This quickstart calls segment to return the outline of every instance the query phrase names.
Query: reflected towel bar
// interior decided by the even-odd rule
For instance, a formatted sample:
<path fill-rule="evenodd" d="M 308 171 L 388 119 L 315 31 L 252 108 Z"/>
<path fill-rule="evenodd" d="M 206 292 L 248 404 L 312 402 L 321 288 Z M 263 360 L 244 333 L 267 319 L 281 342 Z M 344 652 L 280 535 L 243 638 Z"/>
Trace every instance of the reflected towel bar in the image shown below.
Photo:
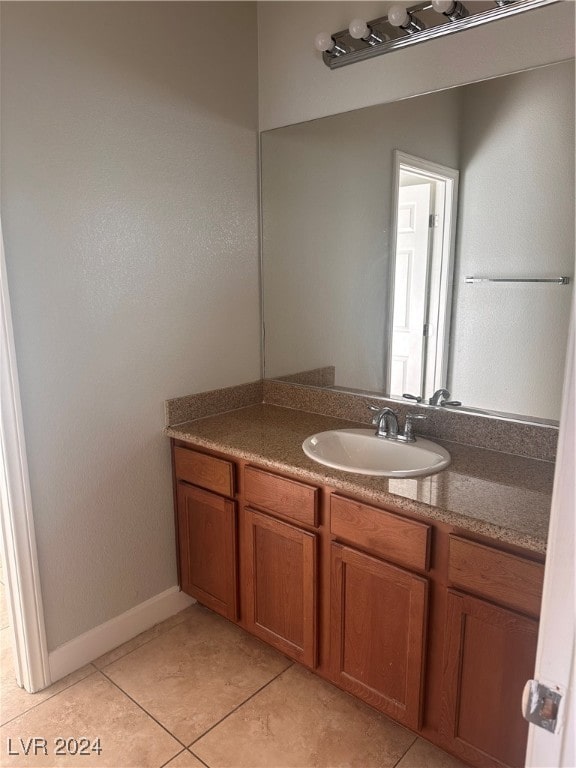
<path fill-rule="evenodd" d="M 481 283 L 486 282 L 507 283 L 511 282 L 520 283 L 549 283 L 561 285 L 568 285 L 570 282 L 570 278 L 566 276 L 563 276 L 555 278 L 515 278 L 511 277 L 507 278 L 485 277 L 472 277 L 470 276 L 465 278 L 465 283 Z"/>

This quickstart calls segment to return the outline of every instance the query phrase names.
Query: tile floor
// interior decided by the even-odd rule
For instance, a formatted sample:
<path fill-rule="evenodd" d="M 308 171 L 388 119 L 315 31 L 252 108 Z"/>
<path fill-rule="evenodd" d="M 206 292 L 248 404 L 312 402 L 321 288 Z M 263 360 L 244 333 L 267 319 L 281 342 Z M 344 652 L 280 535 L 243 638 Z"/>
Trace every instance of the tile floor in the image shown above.
<path fill-rule="evenodd" d="M 462 764 L 355 699 L 333 687 L 204 608 L 195 605 L 151 629 L 38 694 L 30 695 L 15 686 L 11 669 L 10 631 L 3 611 L 1 632 L 2 668 L 0 715 L 0 766 L 94 766 L 100 768 L 203 768 L 334 768 L 341 765 L 362 768 L 464 768 Z M 55 756 L 56 738 L 100 740 L 101 754 Z M 44 741 L 23 755 L 30 738 L 46 739 L 48 755 L 44 754 Z"/>

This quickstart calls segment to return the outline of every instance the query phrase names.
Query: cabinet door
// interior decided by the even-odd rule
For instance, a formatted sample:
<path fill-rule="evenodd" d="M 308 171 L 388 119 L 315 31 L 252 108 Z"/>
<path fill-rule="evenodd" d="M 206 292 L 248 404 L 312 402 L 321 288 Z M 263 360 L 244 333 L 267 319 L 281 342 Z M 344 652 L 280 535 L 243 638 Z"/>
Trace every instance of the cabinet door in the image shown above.
<path fill-rule="evenodd" d="M 524 683 L 533 676 L 536 651 L 538 625 L 536 621 L 478 599 L 449 591 L 447 634 L 444 662 L 441 733 L 450 749 L 475 765 L 488 766 L 523 766 L 527 742 L 528 724 L 521 715 L 521 698 Z"/>
<path fill-rule="evenodd" d="M 331 673 L 335 682 L 397 720 L 415 729 L 419 728 L 422 697 L 427 609 L 428 583 L 426 579 L 339 544 L 332 544 L 331 611 Z"/>
<path fill-rule="evenodd" d="M 247 629 L 291 657 L 310 667 L 315 667 L 317 654 L 316 601 L 317 588 L 316 565 L 317 535 L 248 508 L 245 513 L 246 574 L 247 578 L 245 600 Z"/>
<path fill-rule="evenodd" d="M 236 511 L 234 502 L 207 491 L 178 482 L 178 515 L 181 585 L 182 590 L 213 610 L 232 620 L 237 620 L 237 560 Z"/>

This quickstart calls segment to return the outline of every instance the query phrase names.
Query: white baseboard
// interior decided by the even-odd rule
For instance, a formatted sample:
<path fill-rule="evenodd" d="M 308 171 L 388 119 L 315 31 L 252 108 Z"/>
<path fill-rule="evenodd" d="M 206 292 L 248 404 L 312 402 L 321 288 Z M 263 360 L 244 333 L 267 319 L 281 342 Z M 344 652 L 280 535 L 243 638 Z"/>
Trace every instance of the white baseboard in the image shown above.
<path fill-rule="evenodd" d="M 191 605 L 195 600 L 182 592 L 175 586 L 143 602 L 122 614 L 96 627 L 51 651 L 48 657 L 51 682 L 58 680 L 162 621 Z"/>

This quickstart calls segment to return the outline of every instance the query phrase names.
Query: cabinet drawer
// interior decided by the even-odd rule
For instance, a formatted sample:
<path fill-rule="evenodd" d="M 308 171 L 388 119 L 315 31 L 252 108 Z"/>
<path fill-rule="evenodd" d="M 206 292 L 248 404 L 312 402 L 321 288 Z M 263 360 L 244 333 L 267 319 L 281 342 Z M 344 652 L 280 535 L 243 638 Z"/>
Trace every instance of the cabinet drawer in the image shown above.
<path fill-rule="evenodd" d="M 535 617 L 539 616 L 543 582 L 544 566 L 511 554 L 506 553 L 452 535 L 450 539 L 448 576 L 451 584 L 464 590 L 487 598 L 502 605 L 521 611 Z"/>
<path fill-rule="evenodd" d="M 423 523 L 415 522 L 364 504 L 335 495 L 331 499 L 331 532 L 334 536 L 376 553 L 388 560 L 419 570 L 427 570 L 429 562 L 429 550 L 430 526 Z"/>
<path fill-rule="evenodd" d="M 314 527 L 318 526 L 318 489 L 300 482 L 281 477 L 252 467 L 245 467 L 245 497 L 247 502 L 252 505 Z"/>
<path fill-rule="evenodd" d="M 179 479 L 226 496 L 233 496 L 235 492 L 234 471 L 234 463 L 195 451 L 180 447 L 174 447 L 174 462 L 176 477 Z"/>

